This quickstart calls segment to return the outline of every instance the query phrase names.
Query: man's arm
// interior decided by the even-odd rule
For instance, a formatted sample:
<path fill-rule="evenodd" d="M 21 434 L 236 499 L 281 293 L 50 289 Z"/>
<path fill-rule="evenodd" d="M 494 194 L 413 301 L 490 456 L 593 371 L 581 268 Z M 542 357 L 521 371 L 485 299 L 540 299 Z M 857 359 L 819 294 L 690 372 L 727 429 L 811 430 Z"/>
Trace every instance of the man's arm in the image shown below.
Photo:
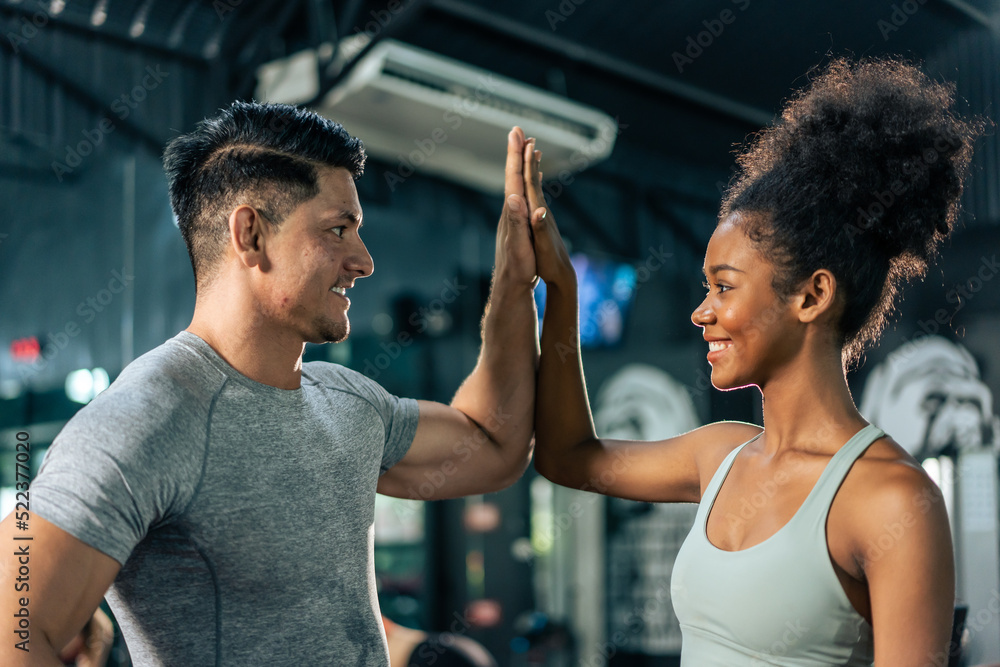
<path fill-rule="evenodd" d="M 536 159 L 533 141 L 525 141 L 519 127 L 509 134 L 505 181 L 505 202 L 498 227 L 493 283 L 482 326 L 482 348 L 476 365 L 448 406 L 421 400 L 420 417 L 414 440 L 406 456 L 379 479 L 378 492 L 392 496 L 428 500 L 495 491 L 507 487 L 520 477 L 530 460 L 533 425 L 535 375 L 538 356 L 537 315 L 532 294 L 535 278 L 534 254 L 528 224 L 528 207 L 524 194 L 523 167 L 526 159 Z"/>
<path fill-rule="evenodd" d="M 15 530 L 15 516 L 12 512 L 0 524 L 0 620 L 0 664 L 9 667 L 62 666 L 58 653 L 85 625 L 99 606 L 102 598 L 120 569 L 119 562 L 86 544 L 35 514 L 30 517 L 30 532 Z M 25 639 L 27 651 L 17 648 L 17 644 Z M 31 537 L 31 540 L 15 540 L 14 537 Z"/>

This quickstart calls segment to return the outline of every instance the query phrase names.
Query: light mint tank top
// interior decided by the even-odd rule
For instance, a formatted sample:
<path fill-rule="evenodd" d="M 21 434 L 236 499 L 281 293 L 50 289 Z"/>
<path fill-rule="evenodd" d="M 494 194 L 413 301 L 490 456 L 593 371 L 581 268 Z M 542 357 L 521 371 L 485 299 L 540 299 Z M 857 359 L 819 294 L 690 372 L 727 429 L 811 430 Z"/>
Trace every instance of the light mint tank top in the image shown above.
<path fill-rule="evenodd" d="M 855 435 L 831 458 L 811 492 L 789 522 L 764 542 L 736 552 L 722 551 L 709 542 L 706 531 L 707 517 L 738 453 L 758 436 L 730 452 L 706 487 L 694 525 L 677 554 L 671 582 L 671 596 L 683 635 L 681 667 L 752 667 L 770 665 L 789 667 L 871 666 L 873 659 L 872 627 L 851 606 L 833 568 L 826 543 L 826 520 L 833 499 L 854 461 L 885 432 L 870 424 Z M 768 486 L 766 481 L 747 501 L 752 509 L 767 502 Z"/>

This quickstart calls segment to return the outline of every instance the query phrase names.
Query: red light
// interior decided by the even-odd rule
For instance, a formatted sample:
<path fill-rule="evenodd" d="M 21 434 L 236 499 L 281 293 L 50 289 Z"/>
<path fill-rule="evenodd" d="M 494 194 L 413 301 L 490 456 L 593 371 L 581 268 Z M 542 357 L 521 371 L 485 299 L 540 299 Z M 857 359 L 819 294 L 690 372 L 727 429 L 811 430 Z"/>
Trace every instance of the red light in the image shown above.
<path fill-rule="evenodd" d="M 13 360 L 17 362 L 32 363 L 38 359 L 41 351 L 39 340 L 34 336 L 14 340 L 10 346 L 10 353 Z"/>

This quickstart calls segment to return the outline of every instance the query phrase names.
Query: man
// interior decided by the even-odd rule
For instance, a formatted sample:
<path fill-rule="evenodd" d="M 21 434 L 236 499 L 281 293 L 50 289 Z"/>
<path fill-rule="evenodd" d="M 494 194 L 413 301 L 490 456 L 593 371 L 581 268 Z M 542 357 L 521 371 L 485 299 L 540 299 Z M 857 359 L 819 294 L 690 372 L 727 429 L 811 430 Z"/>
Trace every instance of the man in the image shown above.
<path fill-rule="evenodd" d="M 493 286 L 482 329 L 483 345 L 478 363 L 448 405 L 393 397 L 366 376 L 329 363 L 302 363 L 303 344 L 341 341 L 349 334 L 349 288 L 373 271 L 373 262 L 359 234 L 363 215 L 353 180 L 361 174 L 365 157 L 361 143 L 332 121 L 290 106 L 237 103 L 168 145 L 164 159 L 172 205 L 194 266 L 197 293 L 194 317 L 188 329 L 127 366 L 113 385 L 74 417 L 56 439 L 31 490 L 30 532 L 16 531 L 12 514 L 0 524 L 1 628 L 0 665 L 57 665 L 56 653 L 90 618 L 106 591 L 136 665 L 387 665 L 387 652 L 374 587 L 372 528 L 375 492 L 409 498 L 430 476 L 438 482 L 428 500 L 495 491 L 510 485 L 522 474 L 530 457 L 537 343 L 536 318 L 531 292 L 535 271 L 522 178 L 523 155 L 533 156 L 533 146 L 516 127 L 508 139 L 505 204 L 499 224 Z M 30 597 L 30 653 L 13 646 L 21 596 Z M 19 565 L 14 545 L 30 544 L 30 591 L 14 594 Z"/>

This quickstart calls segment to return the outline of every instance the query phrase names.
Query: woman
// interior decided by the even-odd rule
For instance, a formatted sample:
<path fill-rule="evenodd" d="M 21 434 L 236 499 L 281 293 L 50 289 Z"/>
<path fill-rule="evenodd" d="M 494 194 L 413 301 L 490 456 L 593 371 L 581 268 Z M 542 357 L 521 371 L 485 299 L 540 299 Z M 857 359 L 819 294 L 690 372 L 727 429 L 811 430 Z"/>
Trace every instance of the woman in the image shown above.
<path fill-rule="evenodd" d="M 923 275 L 937 247 L 953 227 L 977 125 L 955 117 L 950 88 L 933 82 L 910 65 L 892 61 L 836 62 L 789 102 L 776 126 L 762 131 L 739 161 L 742 172 L 727 193 L 703 263 L 708 294 L 691 316 L 707 343 L 714 387 L 725 390 L 754 385 L 763 393 L 764 427 L 722 421 L 658 442 L 600 440 L 595 436 L 579 357 L 576 277 L 551 215 L 545 214 L 536 152 L 524 171 L 539 275 L 548 284 L 536 407 L 536 469 L 557 484 L 645 502 L 700 502 L 697 519 L 678 556 L 670 588 L 683 633 L 682 666 L 785 665 L 945 665 L 954 603 L 954 567 L 948 520 L 940 492 L 912 456 L 857 412 L 844 371 L 881 332 L 903 281 Z"/>

